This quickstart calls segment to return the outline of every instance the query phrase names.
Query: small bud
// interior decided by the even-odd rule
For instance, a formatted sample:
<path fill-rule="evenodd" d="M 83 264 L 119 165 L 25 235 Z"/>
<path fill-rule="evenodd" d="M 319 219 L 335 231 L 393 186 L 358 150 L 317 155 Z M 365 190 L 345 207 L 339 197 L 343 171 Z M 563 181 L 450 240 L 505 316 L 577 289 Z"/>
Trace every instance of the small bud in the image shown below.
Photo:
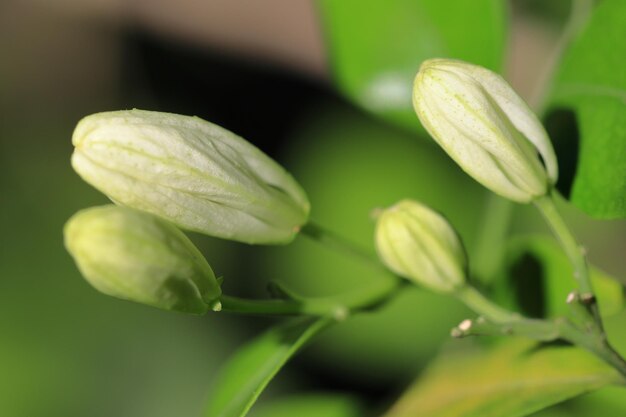
<path fill-rule="evenodd" d="M 459 329 L 464 332 L 468 332 L 472 326 L 473 324 L 472 320 L 468 319 L 464 320 L 458 325 L 458 327 Z"/>
<path fill-rule="evenodd" d="M 435 140 L 469 175 L 494 192 L 511 200 L 524 203 L 545 195 L 557 179 L 558 171 L 556 158 L 550 141 L 541 123 L 527 105 L 499 75 L 482 67 L 455 60 L 443 59 L 431 59 L 423 63 L 415 79 L 413 94 L 413 104 L 421 123 Z M 539 158 L 537 151 L 541 156 L 543 163 Z"/>
<path fill-rule="evenodd" d="M 467 319 L 462 321 L 459 325 L 453 328 L 450 333 L 453 338 L 462 338 L 470 335 L 470 331 L 473 325 L 473 321 L 469 319 Z"/>
<path fill-rule="evenodd" d="M 219 310 L 221 290 L 212 270 L 205 259 L 189 239 L 175 226 L 152 215 L 127 208 L 108 205 L 83 210 L 75 214 L 66 224 L 64 230 L 65 246 L 73 257 L 79 269 L 89 283 L 103 293 L 119 298 L 149 305 L 163 309 L 198 314 L 205 313 L 208 309 Z"/>
<path fill-rule="evenodd" d="M 581 302 L 585 305 L 591 305 L 596 303 L 596 298 L 594 294 L 589 292 L 584 293 L 580 294 L 580 298 Z"/>
<path fill-rule="evenodd" d="M 450 334 L 451 337 L 458 339 L 463 337 L 466 336 L 458 327 L 455 327 L 451 329 Z"/>
<path fill-rule="evenodd" d="M 579 298 L 577 292 L 573 291 L 567 295 L 566 302 L 568 304 L 572 304 L 577 301 L 579 300 Z"/>
<path fill-rule="evenodd" d="M 83 179 L 104 193 L 116 203 L 152 213 L 186 229 L 218 237 L 249 243 L 273 244 L 290 242 L 308 218 L 309 204 L 306 194 L 294 179 L 278 164 L 247 141 L 220 127 L 199 118 L 166 113 L 133 110 L 101 113 L 88 116 L 81 120 L 75 129 L 72 140 L 75 148 L 72 158 L 72 166 Z"/>
<path fill-rule="evenodd" d="M 464 249 L 457 234 L 444 217 L 426 206 L 412 200 L 404 200 L 389 208 L 382 211 L 377 221 L 375 235 L 377 250 L 380 258 L 392 271 L 400 275 L 435 291 L 446 293 L 454 291 L 465 284 L 467 259 Z"/>

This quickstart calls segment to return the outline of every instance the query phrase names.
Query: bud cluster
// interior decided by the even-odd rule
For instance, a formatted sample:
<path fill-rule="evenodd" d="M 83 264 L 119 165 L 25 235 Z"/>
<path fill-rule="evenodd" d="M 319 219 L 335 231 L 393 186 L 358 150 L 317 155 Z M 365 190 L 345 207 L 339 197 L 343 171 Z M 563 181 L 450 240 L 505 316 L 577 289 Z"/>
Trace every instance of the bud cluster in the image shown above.
<path fill-rule="evenodd" d="M 101 191 L 117 204 L 81 211 L 69 220 L 65 228 L 65 244 L 87 281 L 103 293 L 169 310 L 196 313 L 220 309 L 220 286 L 207 262 L 197 249 L 177 227 L 246 243 L 279 244 L 290 242 L 308 219 L 309 203 L 306 195 L 297 182 L 279 165 L 250 143 L 223 128 L 195 117 L 137 110 L 100 113 L 88 116 L 78 123 L 72 139 L 75 148 L 72 158 L 72 166 L 83 179 Z"/>

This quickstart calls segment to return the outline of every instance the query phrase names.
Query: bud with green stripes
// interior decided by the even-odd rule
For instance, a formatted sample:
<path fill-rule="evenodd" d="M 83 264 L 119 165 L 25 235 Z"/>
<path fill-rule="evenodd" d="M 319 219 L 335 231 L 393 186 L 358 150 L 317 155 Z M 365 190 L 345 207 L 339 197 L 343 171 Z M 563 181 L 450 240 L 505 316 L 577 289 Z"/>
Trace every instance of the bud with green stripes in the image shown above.
<path fill-rule="evenodd" d="M 80 271 L 91 285 L 107 295 L 164 309 L 200 315 L 210 309 L 220 310 L 220 285 L 207 261 L 189 239 L 173 225 L 153 215 L 128 208 L 110 205 L 84 209 L 76 214 L 66 223 L 64 230 L 65 246 L 73 257 Z"/>
<path fill-rule="evenodd" d="M 541 123 L 527 105 L 499 75 L 485 68 L 460 61 L 447 59 L 430 59 L 422 64 L 414 82 L 413 99 L 414 108 L 422 124 L 439 145 L 472 177 L 495 193 L 517 202 L 527 203 L 547 194 L 557 180 L 558 168 L 553 147 Z"/>
<path fill-rule="evenodd" d="M 380 258 L 387 267 L 397 274 L 434 291 L 442 293 L 451 293 L 463 287 L 466 283 L 467 261 L 465 250 L 456 232 L 442 215 L 422 204 L 412 200 L 403 200 L 391 207 L 381 211 L 377 219 L 375 238 L 376 247 Z"/>
<path fill-rule="evenodd" d="M 104 193 L 118 204 L 152 213 L 183 228 L 213 236 L 254 244 L 280 244 L 290 242 L 308 219 L 309 203 L 305 192 L 286 170 L 247 141 L 225 129 L 199 118 L 159 112 L 132 110 L 100 113 L 88 116 L 81 120 L 75 129 L 72 141 L 75 147 L 72 157 L 72 166 L 83 179 Z"/>

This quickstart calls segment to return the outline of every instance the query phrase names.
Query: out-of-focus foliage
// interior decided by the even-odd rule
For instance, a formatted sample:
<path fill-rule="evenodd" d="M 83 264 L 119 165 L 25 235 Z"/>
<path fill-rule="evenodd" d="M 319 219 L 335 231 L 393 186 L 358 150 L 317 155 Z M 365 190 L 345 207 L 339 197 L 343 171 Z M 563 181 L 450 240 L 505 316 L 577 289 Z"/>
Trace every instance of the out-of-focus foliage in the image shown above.
<path fill-rule="evenodd" d="M 584 395 L 532 415 L 532 417 L 587 417 L 595 415 L 601 415 L 604 417 L 621 417 L 626 415 L 626 387 L 622 386 L 610 386 Z M 626 311 L 620 313 L 605 320 L 605 327 L 610 339 L 621 354 L 626 353 L 626 332 L 624 332 L 624 323 L 626 319 Z"/>
<path fill-rule="evenodd" d="M 622 0 L 605 0 L 598 3 L 588 24 L 566 53 L 558 71 L 549 101 L 549 108 L 568 108 L 575 112 L 580 136 L 576 173 L 571 192 L 572 202 L 593 216 L 601 218 L 616 218 L 626 216 L 626 73 L 624 67 L 626 60 L 626 25 L 624 21 L 626 14 L 626 3 Z M 570 151 L 576 145 L 571 137 L 568 146 L 563 146 L 564 151 Z"/>
<path fill-rule="evenodd" d="M 0 416 L 107 416 L 163 417 L 200 415 L 208 388 L 222 385 L 217 372 L 235 347 L 245 344 L 246 325 L 223 312 L 202 318 L 175 315 L 101 296 L 84 283 L 62 246 L 61 226 L 78 209 L 106 201 L 70 171 L 70 133 L 78 118 L 93 111 L 129 108 L 148 101 L 152 109 L 173 110 L 182 102 L 194 109 L 229 107 L 249 99 L 248 80 L 256 76 L 256 67 L 243 72 L 208 71 L 227 88 L 244 85 L 244 93 L 229 92 L 227 99 L 180 88 L 179 81 L 189 73 L 201 92 L 208 65 L 220 66 L 222 57 L 196 61 L 162 65 L 164 58 L 154 60 L 152 44 L 137 47 L 132 38 L 144 29 L 89 19 L 72 26 L 43 9 L 28 23 L 11 13 L 0 13 L 0 35 L 8 28 L 24 28 L 19 39 L 1 36 L 8 53 L 0 82 L 17 102 L 1 103 L 0 144 L 0 329 Z M 310 195 L 313 219 L 373 251 L 371 209 L 390 205 L 403 198 L 416 198 L 444 213 L 459 230 L 469 250 L 470 271 L 480 270 L 475 252 L 483 231 L 485 190 L 469 178 L 437 148 L 416 137 L 423 133 L 410 104 L 411 82 L 422 60 L 436 56 L 460 58 L 501 71 L 508 32 L 506 0 L 451 0 L 346 1 L 320 0 L 321 24 L 325 27 L 331 74 L 339 89 L 351 100 L 391 124 L 383 124 L 346 106 L 324 105 L 312 109 L 309 118 L 294 129 L 286 150 L 273 149 Z M 410 286 L 384 307 L 354 316 L 323 333 L 307 353 L 307 366 L 290 368 L 294 373 L 272 383 L 277 391 L 292 391 L 329 381 L 356 389 L 372 387 L 383 394 L 369 397 L 374 409 L 366 409 L 350 398 L 326 394 L 280 400 L 261 395 L 256 417 L 308 416 L 353 417 L 371 414 L 409 379 L 417 377 L 448 338 L 450 328 L 473 314 L 454 300 Z M 624 46 L 623 0 L 602 0 L 590 22 L 566 54 L 548 101 L 548 109 L 572 108 L 580 127 L 580 160 L 572 194 L 573 202 L 598 218 L 624 216 Z M 480 389 L 476 375 L 491 378 L 492 394 L 464 397 L 463 406 L 493 407 L 522 414 L 614 380 L 613 371 L 574 347 L 555 346 L 518 356 L 530 344 L 513 342 L 500 346 L 491 344 L 459 358 L 446 356 L 416 386 L 403 401 L 435 407 L 436 393 L 460 393 L 462 388 Z M 376 273 L 302 237 L 286 248 L 245 247 L 193 236 L 217 274 L 225 276 L 224 291 L 264 297 L 258 289 L 274 278 L 307 295 L 326 295 L 349 291 L 377 279 Z M 526 300 L 539 297 L 527 289 L 542 289 L 544 314 L 562 314 L 564 294 L 572 288 L 571 272 L 551 242 L 532 239 L 509 252 L 509 267 L 527 255 L 539 264 L 539 285 L 530 274 L 513 289 L 508 281 L 490 281 L 501 299 L 524 308 L 511 294 L 523 287 Z M 624 388 L 606 388 L 546 410 L 544 417 L 626 416 Z M 621 246 L 620 224 L 594 222 L 577 215 L 574 226 L 584 232 L 591 256 L 598 255 L 609 270 L 622 270 Z M 251 363 L 270 358 L 271 370 L 251 366 L 223 387 L 233 394 L 233 386 L 254 375 L 256 385 L 244 393 L 250 400 L 293 352 L 286 344 L 262 338 L 264 347 L 252 355 Z M 239 107 L 229 117 L 248 127 L 256 116 L 272 128 L 292 126 L 291 120 L 266 116 L 280 114 L 280 108 L 238 116 Z M 606 320 L 609 337 L 625 354 L 624 312 Z M 619 307 L 622 300 L 610 280 L 598 286 L 602 308 Z M 534 218 L 515 212 L 516 233 L 534 227 Z M 566 10 L 570 1 L 535 1 L 539 7 Z M 497 258 L 506 246 L 487 241 L 487 258 Z M 170 52 L 180 47 L 169 38 L 159 39 Z M 122 105 L 114 96 L 118 90 L 131 91 Z M 21 44 L 34 38 L 39 42 L 34 53 Z M 512 384 L 521 374 L 530 378 L 530 386 Z M 106 72 L 123 69 L 122 81 Z M 415 133 L 410 135 L 396 130 L 394 124 Z M 107 38 L 95 47 L 93 39 Z M 36 3 L 24 1 L 22 10 Z"/>
<path fill-rule="evenodd" d="M 354 398 L 337 394 L 315 393 L 311 393 L 272 401 L 258 407 L 251 411 L 250 417 L 359 417 L 363 417 L 364 413 L 364 407 Z"/>
<path fill-rule="evenodd" d="M 236 417 L 245 416 L 266 386 L 292 356 L 309 340 L 330 323 L 331 319 L 299 319 L 273 328 L 240 349 L 229 361 L 226 367 L 221 371 L 213 390 L 206 412 L 207 417 Z"/>
<path fill-rule="evenodd" d="M 411 104 L 412 82 L 422 60 L 436 57 L 461 59 L 496 70 L 501 69 L 507 34 L 506 3 L 499 0 L 453 0 L 449 1 L 431 0 L 399 0 L 395 1 L 357 0 L 348 1 L 320 0 L 319 6 L 325 30 L 333 75 L 338 86 L 348 97 L 362 107 L 414 131 L 420 128 Z"/>
<path fill-rule="evenodd" d="M 496 282 L 494 291 L 501 300 L 513 308 L 518 309 L 531 316 L 554 317 L 567 314 L 568 307 L 565 301 L 573 288 L 572 283 L 573 270 L 569 261 L 553 238 L 546 236 L 522 236 L 514 238 L 508 242 L 504 270 Z M 592 266 L 591 273 L 592 284 L 596 293 L 601 311 L 604 316 L 612 315 L 622 310 L 624 301 L 621 283 L 614 278 Z"/>
<path fill-rule="evenodd" d="M 610 386 L 584 395 L 573 399 L 562 404 L 551 407 L 530 415 L 533 417 L 587 417 L 600 414 L 604 417 L 621 417 L 626 415 L 626 388 L 622 387 Z"/>
<path fill-rule="evenodd" d="M 84 281 L 63 246 L 62 229 L 65 222 L 80 207 L 105 203 L 105 199 L 81 181 L 69 167 L 71 125 L 43 119 L 28 126 L 9 123 L 0 126 L 1 197 L 0 224 L 2 239 L 0 246 L 0 385 L 0 416 L 80 416 L 105 417 L 116 415 L 163 417 L 200 414 L 209 383 L 207 376 L 215 372 L 234 344 L 234 339 L 240 331 L 227 315 L 200 318 L 166 312 L 103 296 Z M 227 248 L 206 239 L 199 242 L 205 254 L 221 274 L 232 261 Z"/>
<path fill-rule="evenodd" d="M 589 353 L 578 348 L 566 346 L 539 346 L 527 340 L 513 339 L 481 350 L 442 354 L 415 386 L 408 390 L 384 417 L 411 417 L 423 415 L 442 417 L 519 417 L 588 391 L 621 381 L 621 377 L 617 371 Z"/>
<path fill-rule="evenodd" d="M 436 147 L 371 119 L 360 113 L 336 105 L 314 110 L 290 144 L 288 167 L 307 191 L 312 204 L 312 219 L 374 252 L 372 211 L 378 207 L 388 207 L 403 198 L 415 198 L 444 213 L 472 249 L 477 227 L 476 220 L 483 205 L 484 191 L 462 172 Z M 456 300 L 414 287 L 409 287 L 389 303 L 370 314 L 359 314 L 325 332 L 314 350 L 325 357 L 324 362 L 332 363 L 351 374 L 371 377 L 372 385 L 391 379 L 396 375 L 409 375 L 433 355 L 442 341 L 448 339 L 450 328 L 467 316 L 468 311 Z M 350 291 L 377 280 L 379 272 L 302 237 L 286 248 L 263 248 L 264 271 L 260 275 L 284 282 L 299 293 L 310 295 L 327 295 Z"/>

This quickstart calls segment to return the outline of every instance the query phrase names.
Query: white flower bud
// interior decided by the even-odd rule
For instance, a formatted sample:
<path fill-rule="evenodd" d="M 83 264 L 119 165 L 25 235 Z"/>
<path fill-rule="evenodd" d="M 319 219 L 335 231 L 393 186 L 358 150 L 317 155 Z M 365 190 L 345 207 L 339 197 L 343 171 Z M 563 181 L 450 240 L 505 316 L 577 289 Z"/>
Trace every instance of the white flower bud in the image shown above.
<path fill-rule="evenodd" d="M 65 246 L 73 257 L 79 269 L 89 283 L 98 290 L 111 296 L 169 310 L 199 314 L 204 313 L 209 309 L 219 310 L 221 290 L 212 270 L 205 259 L 189 239 L 173 225 L 150 214 L 119 206 L 109 205 L 81 210 L 66 223 L 64 230 Z"/>
<path fill-rule="evenodd" d="M 247 141 L 218 126 L 198 118 L 158 112 L 132 110 L 101 113 L 88 116 L 81 120 L 75 129 L 72 141 L 75 147 L 72 159 L 73 167 L 83 179 L 104 193 L 116 203 L 155 214 L 183 228 L 218 237 L 249 243 L 286 243 L 292 240 L 299 229 L 308 219 L 309 203 L 305 193 L 294 179 L 278 164 Z"/>
<path fill-rule="evenodd" d="M 413 94 L 413 103 L 417 114 L 424 127 L 446 152 L 471 176 L 493 192 L 517 202 L 529 202 L 538 197 L 545 195 L 557 179 L 558 171 L 556 158 L 550 141 L 541 123 L 527 105 L 500 76 L 487 69 L 460 61 L 445 59 L 431 59 L 423 63 L 415 79 Z M 539 159 L 537 152 L 541 155 L 543 162 Z"/>
<path fill-rule="evenodd" d="M 466 279 L 467 260 L 464 249 L 457 234 L 444 217 L 426 206 L 411 200 L 404 200 L 391 207 L 380 212 L 376 225 L 375 238 L 377 251 L 384 264 L 395 273 L 437 292 L 446 293 L 452 292 L 465 285 Z"/>

